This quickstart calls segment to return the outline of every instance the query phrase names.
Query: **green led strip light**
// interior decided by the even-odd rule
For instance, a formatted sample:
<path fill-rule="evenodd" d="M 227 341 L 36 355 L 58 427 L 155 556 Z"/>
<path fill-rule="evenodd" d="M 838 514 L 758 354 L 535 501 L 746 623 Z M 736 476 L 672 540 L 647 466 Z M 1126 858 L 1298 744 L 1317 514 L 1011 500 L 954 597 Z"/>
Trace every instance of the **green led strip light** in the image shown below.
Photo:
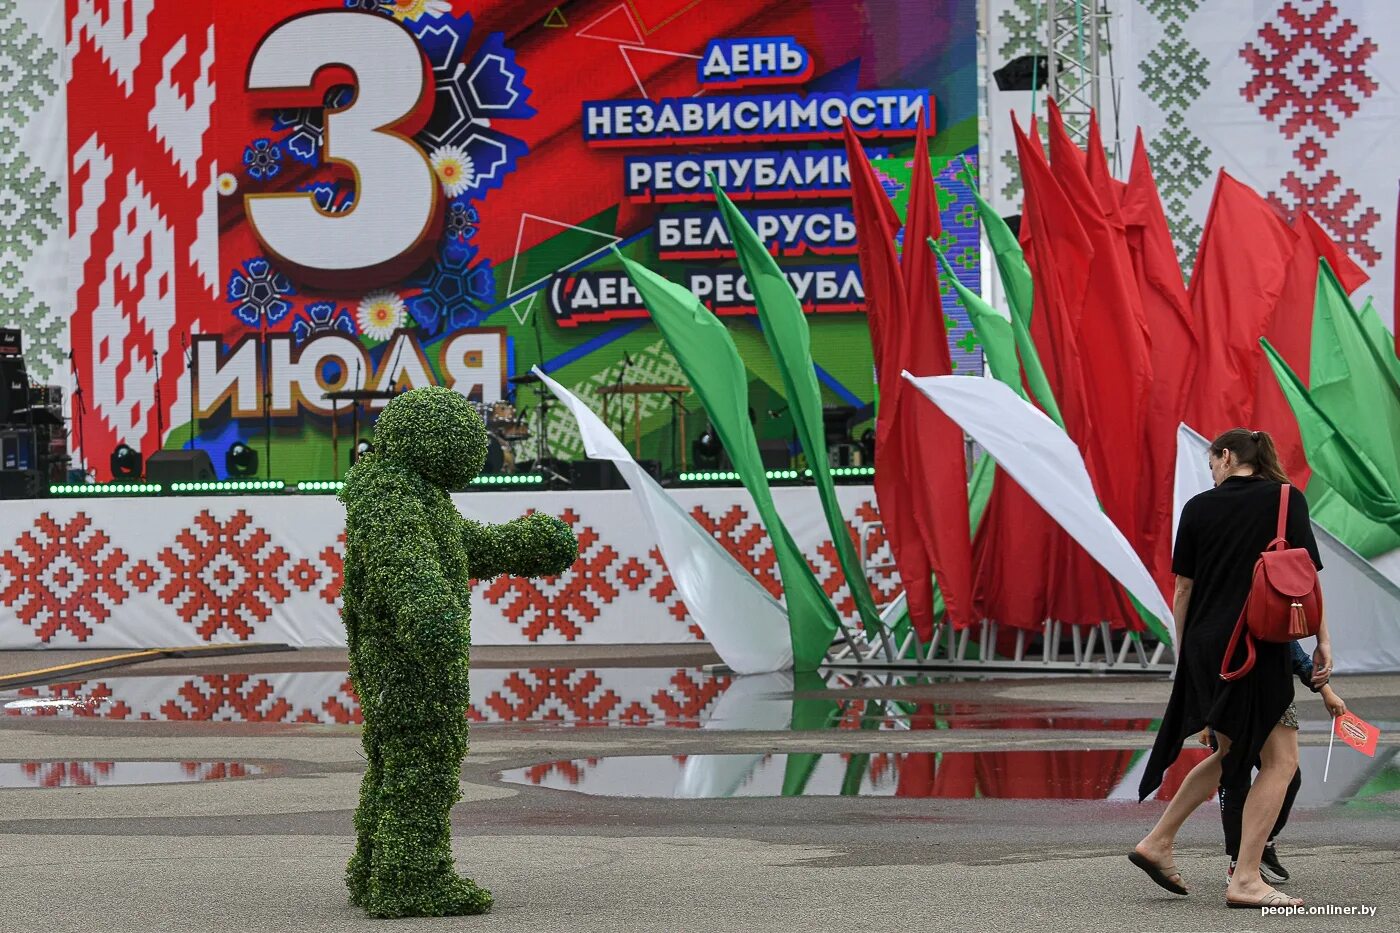
<path fill-rule="evenodd" d="M 740 480 L 739 474 L 735 472 L 718 471 L 682 472 L 679 477 L 680 481 L 688 483 L 719 482 L 736 482 Z M 765 472 L 767 480 L 789 481 L 812 476 L 811 470 L 798 471 L 794 470 L 774 470 Z M 852 477 L 873 476 L 875 471 L 873 467 L 844 467 L 831 469 L 831 474 L 835 477 Z"/>
<path fill-rule="evenodd" d="M 344 482 L 334 481 L 302 481 L 297 484 L 296 488 L 298 492 L 307 493 L 339 492 L 344 486 Z"/>
<path fill-rule="evenodd" d="M 82 497 L 87 496 L 139 495 L 150 495 L 160 493 L 163 487 L 159 484 L 122 483 L 93 484 L 53 485 L 49 487 L 50 494 L 54 496 Z"/>
<path fill-rule="evenodd" d="M 182 493 L 194 492 L 199 493 L 212 492 L 255 491 L 277 491 L 286 488 L 283 480 L 249 480 L 247 481 L 228 481 L 172 483 L 170 487 L 171 492 Z"/>
<path fill-rule="evenodd" d="M 543 483 L 543 477 L 538 474 L 503 474 L 499 475 L 480 475 L 470 484 L 474 486 L 489 485 L 538 485 Z"/>

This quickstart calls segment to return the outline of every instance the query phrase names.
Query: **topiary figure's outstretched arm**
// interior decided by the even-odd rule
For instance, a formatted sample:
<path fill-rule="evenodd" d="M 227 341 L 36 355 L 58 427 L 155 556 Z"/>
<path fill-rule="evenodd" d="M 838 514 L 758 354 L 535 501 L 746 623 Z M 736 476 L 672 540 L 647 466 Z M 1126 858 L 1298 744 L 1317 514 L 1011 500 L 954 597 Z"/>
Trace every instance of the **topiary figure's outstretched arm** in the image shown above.
<path fill-rule="evenodd" d="M 469 521 L 465 522 L 464 541 L 468 556 L 468 565 L 473 579 L 484 580 L 505 574 L 528 577 L 551 576 L 565 573 L 578 557 L 578 542 L 570 527 L 562 521 L 539 512 L 535 512 L 521 518 L 499 525 L 490 525 Z"/>

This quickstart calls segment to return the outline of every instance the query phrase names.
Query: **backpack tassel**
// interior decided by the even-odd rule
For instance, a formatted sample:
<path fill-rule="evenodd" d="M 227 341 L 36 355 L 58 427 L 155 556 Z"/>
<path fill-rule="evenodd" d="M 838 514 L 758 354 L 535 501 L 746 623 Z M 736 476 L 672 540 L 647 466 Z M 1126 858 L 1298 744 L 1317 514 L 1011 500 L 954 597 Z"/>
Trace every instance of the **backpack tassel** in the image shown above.
<path fill-rule="evenodd" d="M 1300 601 L 1293 601 L 1290 606 L 1290 618 L 1289 635 L 1295 639 L 1308 637 L 1309 629 L 1303 607 Z"/>

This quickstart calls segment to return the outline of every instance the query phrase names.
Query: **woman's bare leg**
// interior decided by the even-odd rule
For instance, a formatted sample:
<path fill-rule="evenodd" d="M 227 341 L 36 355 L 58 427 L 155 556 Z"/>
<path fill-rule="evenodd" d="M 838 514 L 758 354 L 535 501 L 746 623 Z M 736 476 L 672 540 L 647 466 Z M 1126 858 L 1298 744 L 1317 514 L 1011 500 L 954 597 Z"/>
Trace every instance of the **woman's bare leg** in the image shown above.
<path fill-rule="evenodd" d="M 1238 862 L 1226 895 L 1229 899 L 1248 902 L 1258 901 L 1275 889 L 1262 880 L 1259 870 L 1259 862 L 1269 834 L 1276 820 L 1289 784 L 1298 766 L 1297 729 L 1278 724 L 1271 732 L 1261 752 L 1259 772 L 1250 789 L 1243 813 L 1243 827 Z"/>
<path fill-rule="evenodd" d="M 1175 836 L 1187 818 L 1217 791 L 1221 774 L 1221 763 L 1230 746 L 1230 738 L 1216 732 L 1218 749 L 1194 767 L 1185 778 L 1157 823 L 1134 849 L 1160 866 L 1174 865 L 1173 850 Z M 1172 877 L 1186 887 L 1177 873 Z"/>

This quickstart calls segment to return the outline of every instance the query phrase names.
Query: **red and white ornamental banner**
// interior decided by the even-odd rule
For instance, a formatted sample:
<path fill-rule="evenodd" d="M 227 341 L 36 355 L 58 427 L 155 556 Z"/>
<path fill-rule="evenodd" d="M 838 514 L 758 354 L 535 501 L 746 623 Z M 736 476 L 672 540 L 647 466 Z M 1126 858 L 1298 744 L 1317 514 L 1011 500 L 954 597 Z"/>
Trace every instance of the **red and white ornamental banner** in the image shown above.
<path fill-rule="evenodd" d="M 1100 67 L 1105 142 L 1123 175 L 1130 159 L 1136 131 L 1141 128 L 1183 271 L 1192 269 L 1219 167 L 1254 188 L 1290 220 L 1299 211 L 1307 211 L 1370 277 L 1359 297 L 1369 297 L 1394 332 L 1397 208 L 1397 172 L 1393 161 L 1375 157 L 1400 145 L 1400 41 L 1400 5 L 1390 0 L 1119 0 L 1103 29 L 1107 46 L 1111 44 L 1113 69 Z M 987 194 L 1003 215 L 1020 212 L 1022 194 L 1010 125 L 1013 110 L 1024 126 L 1034 104 L 1043 119 L 1045 94 L 998 90 L 989 81 L 984 164 Z M 988 0 L 988 59 L 993 70 L 1020 56 L 1045 52 L 1044 4 L 1027 0 Z"/>
<path fill-rule="evenodd" d="M 344 645 L 339 609 L 345 509 L 333 496 L 289 495 L 252 497 L 177 497 L 10 502 L 0 515 L 0 648 L 65 647 L 129 648 L 224 643 L 283 643 L 299 647 Z M 691 643 L 704 639 L 683 605 L 630 491 L 464 493 L 454 498 L 464 516 L 497 524 L 537 509 L 567 521 L 579 539 L 580 557 L 568 572 L 553 579 L 498 578 L 473 584 L 470 630 L 477 645 Z M 774 551 L 745 491 L 734 488 L 675 490 L 676 499 L 774 594 L 782 596 Z M 796 540 L 840 611 L 854 623 L 856 611 L 813 489 L 781 488 L 774 495 Z M 863 544 L 872 564 L 890 564 L 870 486 L 839 489 L 848 528 Z M 891 600 L 899 590 L 893 568 L 870 573 L 877 601 Z"/>

